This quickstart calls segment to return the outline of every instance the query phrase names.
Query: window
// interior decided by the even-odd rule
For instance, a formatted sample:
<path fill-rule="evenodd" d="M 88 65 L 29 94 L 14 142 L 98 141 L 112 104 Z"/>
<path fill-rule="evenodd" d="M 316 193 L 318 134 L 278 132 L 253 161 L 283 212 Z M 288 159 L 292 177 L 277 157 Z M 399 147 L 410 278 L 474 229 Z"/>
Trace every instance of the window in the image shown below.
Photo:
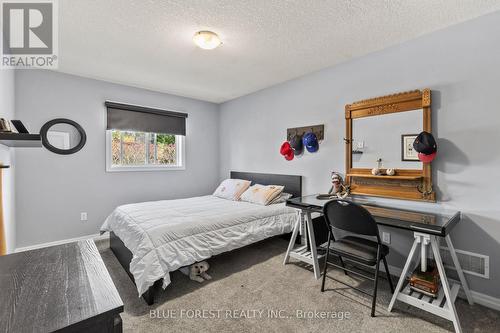
<path fill-rule="evenodd" d="M 188 114 L 179 112 L 121 103 L 106 101 L 106 152 L 106 171 L 138 171 L 161 170 L 185 170 L 185 162 L 184 143 L 186 132 L 186 120 Z"/>
<path fill-rule="evenodd" d="M 179 170 L 184 169 L 184 136 L 178 135 L 134 131 L 120 130 L 106 130 L 106 163 L 107 171 L 137 171 L 160 170 Z"/>

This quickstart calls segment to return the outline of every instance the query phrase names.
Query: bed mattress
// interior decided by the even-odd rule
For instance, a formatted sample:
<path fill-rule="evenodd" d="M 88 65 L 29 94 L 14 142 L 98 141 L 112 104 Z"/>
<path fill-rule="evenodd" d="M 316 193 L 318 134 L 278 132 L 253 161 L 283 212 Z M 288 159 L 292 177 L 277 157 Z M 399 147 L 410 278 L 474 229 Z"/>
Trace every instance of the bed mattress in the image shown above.
<path fill-rule="evenodd" d="M 286 207 L 284 203 L 265 206 L 244 202 L 226 200 L 210 195 L 183 199 L 148 202 L 124 205 L 116 208 L 106 220 L 100 231 L 113 231 L 133 254 L 130 270 L 134 277 L 139 295 L 143 294 L 156 281 L 163 277 L 163 288 L 170 284 L 170 272 L 221 253 L 245 246 L 263 239 L 292 231 L 294 223 L 298 217 L 297 209 Z"/>

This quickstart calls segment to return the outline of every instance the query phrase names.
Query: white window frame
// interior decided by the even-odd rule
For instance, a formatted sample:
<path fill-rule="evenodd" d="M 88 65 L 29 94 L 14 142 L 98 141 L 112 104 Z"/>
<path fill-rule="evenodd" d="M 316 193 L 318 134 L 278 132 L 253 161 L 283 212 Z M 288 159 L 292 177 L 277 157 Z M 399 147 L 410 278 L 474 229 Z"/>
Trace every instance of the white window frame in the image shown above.
<path fill-rule="evenodd" d="M 112 130 L 106 130 L 106 172 L 118 172 L 141 171 L 167 171 L 184 170 L 186 169 L 185 148 L 185 136 L 180 135 L 176 135 L 176 165 L 136 165 L 118 166 L 114 166 L 112 162 L 112 149 L 111 145 L 112 139 Z"/>

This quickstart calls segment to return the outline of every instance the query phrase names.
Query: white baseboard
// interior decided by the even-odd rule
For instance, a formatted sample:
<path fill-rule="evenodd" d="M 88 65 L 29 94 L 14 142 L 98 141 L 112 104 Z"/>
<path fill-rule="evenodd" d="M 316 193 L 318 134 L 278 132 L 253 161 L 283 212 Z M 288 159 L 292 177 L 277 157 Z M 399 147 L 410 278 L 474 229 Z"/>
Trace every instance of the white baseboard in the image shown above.
<path fill-rule="evenodd" d="M 95 234 L 84 236 L 68 239 L 57 241 L 38 244 L 30 246 L 16 248 L 14 252 L 22 252 L 24 251 L 37 249 L 69 243 L 88 239 L 99 240 L 108 237 L 107 233 L 102 235 L 98 234 Z"/>
<path fill-rule="evenodd" d="M 471 295 L 473 302 L 481 305 L 495 310 L 500 311 L 500 298 L 493 297 L 476 291 L 471 290 Z M 402 272 L 402 268 L 396 267 L 388 264 L 391 275 L 396 276 L 400 276 Z M 457 297 L 463 298 L 462 299 L 466 300 L 466 296 L 461 286 Z M 453 279 L 448 279 L 455 283 L 460 284 L 460 282 Z M 382 266 L 380 271 L 386 271 Z M 396 283 L 397 281 L 392 280 Z"/>
<path fill-rule="evenodd" d="M 500 311 L 500 299 L 484 294 L 471 290 L 471 295 L 474 302 L 481 305 L 495 310 Z M 465 296 L 461 288 L 458 296 L 465 299 Z"/>

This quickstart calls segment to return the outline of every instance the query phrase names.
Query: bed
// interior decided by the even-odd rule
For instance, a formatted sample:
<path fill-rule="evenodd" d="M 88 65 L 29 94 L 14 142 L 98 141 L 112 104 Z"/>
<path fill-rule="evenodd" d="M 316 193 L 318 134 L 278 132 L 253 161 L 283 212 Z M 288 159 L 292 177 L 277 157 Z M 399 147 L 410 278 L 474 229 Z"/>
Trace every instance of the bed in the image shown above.
<path fill-rule="evenodd" d="M 180 268 L 209 258 L 215 255 L 242 247 L 270 237 L 290 233 L 298 216 L 297 211 L 282 204 L 263 206 L 245 202 L 222 199 L 211 195 L 182 199 L 155 201 L 118 206 L 106 220 L 100 231 L 110 231 L 110 245 L 111 249 L 136 286 L 138 291 L 149 305 L 154 304 L 154 287 L 160 283 L 165 288 L 170 282 L 170 273 Z M 285 187 L 284 192 L 291 193 L 294 197 L 301 196 L 302 176 L 238 172 L 230 172 L 230 178 L 249 180 L 252 184 L 281 185 Z"/>

